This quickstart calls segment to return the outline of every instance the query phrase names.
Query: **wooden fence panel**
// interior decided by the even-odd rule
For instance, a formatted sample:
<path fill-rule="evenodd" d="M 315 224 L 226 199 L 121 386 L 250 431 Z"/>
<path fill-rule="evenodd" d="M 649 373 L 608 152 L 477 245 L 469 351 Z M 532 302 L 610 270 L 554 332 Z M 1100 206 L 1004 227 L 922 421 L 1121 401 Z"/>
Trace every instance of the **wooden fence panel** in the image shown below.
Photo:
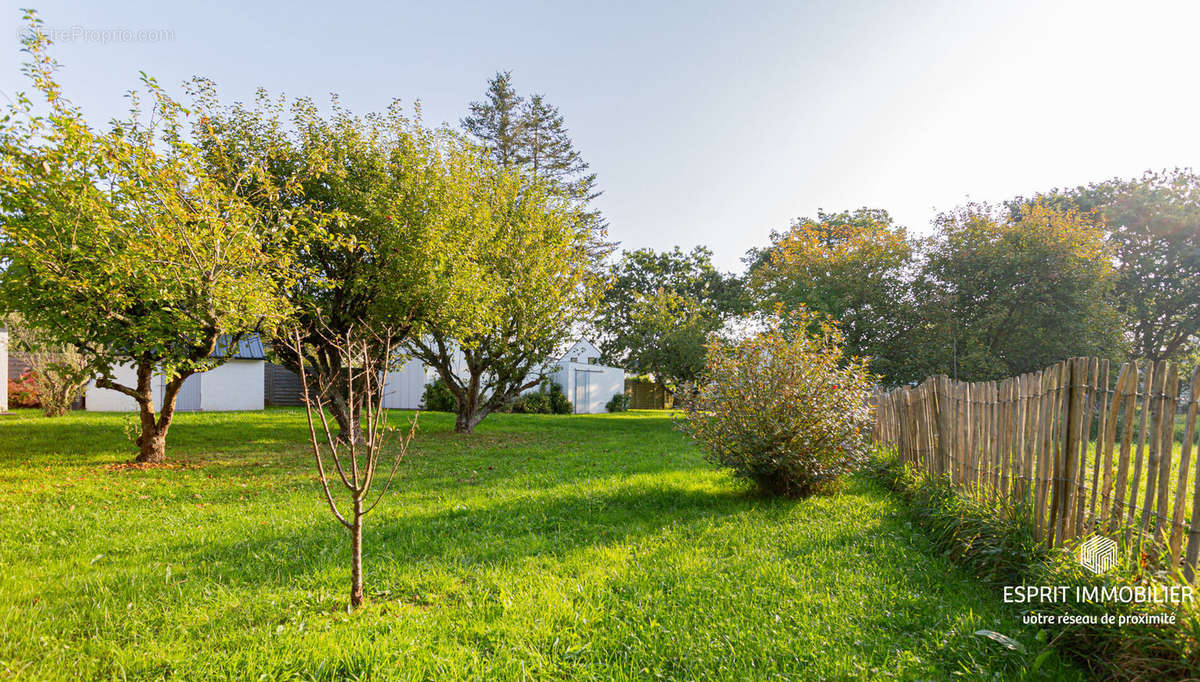
<path fill-rule="evenodd" d="M 941 375 L 918 384 L 871 396 L 877 420 L 871 433 L 877 442 L 895 448 L 901 460 L 972 494 L 1019 510 L 1031 518 L 1038 540 L 1052 546 L 1068 545 L 1099 529 L 1109 533 L 1124 528 L 1127 540 L 1135 533 L 1138 547 L 1147 539 L 1170 554 L 1166 559 L 1192 581 L 1200 554 L 1200 519 L 1193 518 L 1200 505 L 1200 443 L 1196 443 L 1200 402 L 1200 367 L 1181 385 L 1179 367 L 1172 362 L 1128 362 L 1117 368 L 1098 358 L 1073 358 L 1036 372 L 989 382 L 960 382 Z M 1177 414 L 1183 414 L 1182 444 L 1178 456 L 1175 451 Z"/>

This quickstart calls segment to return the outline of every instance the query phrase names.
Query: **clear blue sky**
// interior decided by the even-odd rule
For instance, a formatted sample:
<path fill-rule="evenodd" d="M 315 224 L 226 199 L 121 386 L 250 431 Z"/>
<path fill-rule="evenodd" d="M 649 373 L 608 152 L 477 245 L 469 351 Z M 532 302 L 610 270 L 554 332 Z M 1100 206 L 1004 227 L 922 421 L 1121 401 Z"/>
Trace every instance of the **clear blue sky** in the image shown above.
<path fill-rule="evenodd" d="M 10 2 L 4 10 L 0 48 L 7 58 L 0 85 L 5 96 L 25 87 L 19 72 L 18 7 L 34 4 L 50 29 L 170 30 L 169 40 L 97 42 L 94 37 L 61 39 L 55 49 L 67 94 L 98 122 L 125 110 L 124 95 L 142 69 L 172 87 L 196 73 L 213 78 L 227 98 L 248 98 L 256 87 L 321 98 L 334 91 L 355 111 L 381 110 L 393 98 L 422 101 L 428 120 L 457 122 L 497 69 L 512 70 L 519 91 L 542 93 L 564 113 L 578 146 L 598 175 L 612 236 L 626 248 L 709 245 L 722 269 L 740 269 L 739 257 L 798 216 L 862 206 L 885 208 L 910 229 L 926 233 L 931 217 L 968 199 L 989 200 L 1164 167 L 1200 165 L 1199 2 L 870 2 L 690 3 L 444 2 L 343 4 L 330 2 Z"/>

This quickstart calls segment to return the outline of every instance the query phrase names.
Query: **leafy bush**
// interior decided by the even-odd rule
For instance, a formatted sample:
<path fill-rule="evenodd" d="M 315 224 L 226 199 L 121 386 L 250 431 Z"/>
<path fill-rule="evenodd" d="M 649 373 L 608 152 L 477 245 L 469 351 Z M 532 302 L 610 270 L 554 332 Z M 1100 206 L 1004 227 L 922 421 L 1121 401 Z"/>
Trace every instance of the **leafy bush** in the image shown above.
<path fill-rule="evenodd" d="M 802 309 L 795 313 L 772 317 L 765 331 L 736 342 L 710 342 L 703 378 L 688 406 L 681 428 L 707 450 L 709 460 L 755 482 L 763 492 L 795 497 L 804 496 L 830 486 L 843 474 L 860 466 L 866 459 L 871 412 L 866 400 L 873 381 L 864 359 L 844 356 L 844 336 L 835 323 Z"/>
<path fill-rule="evenodd" d="M 556 383 L 550 382 L 546 382 L 550 384 L 548 393 L 550 406 L 550 412 L 554 414 L 568 414 L 572 413 L 573 409 L 572 403 L 568 400 L 561 386 Z"/>
<path fill-rule="evenodd" d="M 11 338 L 10 350 L 16 352 L 29 367 L 28 374 L 32 383 L 29 387 L 34 393 L 33 406 L 40 406 L 47 417 L 63 416 L 69 412 L 73 403 L 83 395 L 86 385 L 95 373 L 87 358 L 76 347 L 51 342 L 41 333 L 24 324 L 20 316 L 11 313 L 5 317 L 4 324 L 9 327 Z"/>
<path fill-rule="evenodd" d="M 433 382 L 426 384 L 422 399 L 423 408 L 428 411 L 457 412 L 457 400 L 443 380 L 438 379 Z"/>
<path fill-rule="evenodd" d="M 539 391 L 531 393 L 525 394 L 514 401 L 511 407 L 511 411 L 515 413 L 544 414 L 550 413 L 549 394 Z"/>
<path fill-rule="evenodd" d="M 547 379 L 540 384 L 537 391 L 523 394 L 509 405 L 508 411 L 516 413 L 541 414 L 569 414 L 572 410 L 571 404 L 566 398 L 561 386 Z"/>
<path fill-rule="evenodd" d="M 607 411 L 611 413 L 627 411 L 629 406 L 629 396 L 623 392 L 615 395 L 606 404 Z"/>
<path fill-rule="evenodd" d="M 9 379 L 8 386 L 9 408 L 28 408 L 39 407 L 40 403 L 37 388 L 38 384 L 37 378 L 32 371 L 27 371 L 15 379 Z"/>

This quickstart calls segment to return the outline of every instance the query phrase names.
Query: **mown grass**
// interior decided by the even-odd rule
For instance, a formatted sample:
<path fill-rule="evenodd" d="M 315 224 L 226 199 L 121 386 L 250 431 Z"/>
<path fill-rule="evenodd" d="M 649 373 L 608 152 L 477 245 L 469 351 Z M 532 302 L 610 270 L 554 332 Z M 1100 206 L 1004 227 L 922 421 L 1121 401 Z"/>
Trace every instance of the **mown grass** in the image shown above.
<path fill-rule="evenodd" d="M 667 679 L 1019 678 L 1040 651 L 1034 631 L 934 548 L 879 483 L 857 476 L 837 495 L 795 501 L 763 499 L 703 462 L 701 454 L 672 429 L 669 416 L 652 411 L 600 416 L 494 415 L 472 436 L 454 435 L 449 415 L 428 414 L 393 494 L 369 517 L 365 536 L 368 607 L 348 615 L 347 539 L 319 498 L 300 411 L 275 409 L 260 413 L 181 414 L 170 434 L 169 455 L 178 468 L 131 470 L 113 467 L 131 456 L 122 415 L 75 414 L 51 421 L 28 411 L 0 421 L 0 676 L 33 679 Z M 998 631 L 1025 643 L 1028 653 L 1010 651 L 972 633 L 981 629 Z M 1070 679 L 1079 673 L 1051 654 L 1037 675 Z"/>

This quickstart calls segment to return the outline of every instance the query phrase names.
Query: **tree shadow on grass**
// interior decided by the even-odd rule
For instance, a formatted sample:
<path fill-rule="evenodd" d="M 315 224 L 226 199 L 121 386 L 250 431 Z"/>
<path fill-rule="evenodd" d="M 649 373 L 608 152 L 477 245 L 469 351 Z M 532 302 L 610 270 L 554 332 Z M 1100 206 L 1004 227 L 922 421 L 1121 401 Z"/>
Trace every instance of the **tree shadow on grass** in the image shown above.
<path fill-rule="evenodd" d="M 783 543 L 766 539 L 770 553 L 782 560 L 804 564 L 824 557 L 845 555 L 848 562 L 880 541 L 881 532 L 904 533 L 900 517 L 871 515 L 808 537 L 803 530 L 821 522 L 810 517 L 842 508 L 833 498 L 800 501 L 765 498 L 746 490 L 678 483 L 637 476 L 593 489 L 577 481 L 507 499 L 473 498 L 470 503 L 428 512 L 384 504 L 368 520 L 365 554 L 368 590 L 376 595 L 376 604 L 410 608 L 432 608 L 411 601 L 414 590 L 439 589 L 437 580 L 495 580 L 490 569 L 505 565 L 521 574 L 540 568 L 547 559 L 557 562 L 575 553 L 639 542 L 665 531 L 682 537 L 666 543 L 651 542 L 637 547 L 639 568 L 628 567 L 601 579 L 619 600 L 622 588 L 639 595 L 639 587 L 673 580 L 717 585 L 722 583 L 672 569 L 669 553 L 689 544 L 688 537 L 694 534 L 697 546 L 706 546 L 713 524 L 735 523 L 739 514 L 755 514 L 750 528 L 792 528 Z M 133 567 L 150 560 L 172 563 L 183 589 L 139 578 L 131 600 L 161 600 L 161 619 L 173 618 L 177 608 L 186 615 L 189 601 L 204 601 L 211 590 L 229 594 L 199 613 L 203 622 L 188 622 L 188 638 L 227 637 L 231 623 L 284 622 L 300 613 L 326 613 L 344 606 L 349 573 L 347 536 L 322 508 L 312 522 L 284 528 L 246 524 L 242 535 L 224 542 L 149 547 L 109 558 L 123 567 L 102 579 L 111 591 L 129 594 Z M 913 596 L 906 603 L 893 603 L 896 594 L 916 595 L 930 588 L 924 579 L 892 576 L 900 581 L 891 598 L 881 597 L 879 612 L 857 615 L 857 626 L 908 644 L 903 627 L 929 627 L 923 618 L 887 615 L 928 608 Z M 805 656 L 821 656 L 820 648 L 810 642 L 746 655 L 779 664 L 783 656 L 802 663 Z M 743 567 L 733 575 L 753 576 L 764 557 L 756 553 L 731 555 Z M 885 541 L 886 554 L 873 556 L 869 561 L 900 563 L 913 560 L 910 547 L 903 553 Z M 707 660 L 692 660 L 680 649 L 679 674 L 709 669 Z M 865 652 L 875 666 L 887 664 L 886 650 Z M 71 595 L 75 610 L 91 606 L 83 595 Z M 851 494 L 871 493 L 856 482 L 846 491 Z M 956 656 L 934 664 L 943 673 Z M 796 519 L 797 505 L 806 505 L 805 519 Z M 940 634 L 934 630 L 919 636 L 931 641 Z M 852 651 L 854 642 L 840 642 L 838 646 Z M 703 553 L 730 551 L 712 546 Z M 646 600 L 632 597 L 631 607 Z M 784 589 L 772 584 L 758 589 Z M 422 584 L 431 575 L 436 583 Z M 521 567 L 527 561 L 538 568 Z"/>

